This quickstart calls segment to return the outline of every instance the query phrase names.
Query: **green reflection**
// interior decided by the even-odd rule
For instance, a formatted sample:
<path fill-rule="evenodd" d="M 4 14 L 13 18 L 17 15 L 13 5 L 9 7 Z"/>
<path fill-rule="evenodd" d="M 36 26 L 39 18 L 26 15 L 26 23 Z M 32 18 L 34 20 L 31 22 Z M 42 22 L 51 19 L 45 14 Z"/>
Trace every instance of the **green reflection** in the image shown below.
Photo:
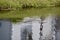
<path fill-rule="evenodd" d="M 60 7 L 54 7 L 52 8 L 33 8 L 21 9 L 9 11 L 0 11 L 0 19 L 6 19 L 4 18 L 9 19 L 10 19 L 14 21 L 18 20 L 16 19 L 21 20 L 25 17 L 30 17 L 37 16 L 41 17 L 41 16 L 45 17 L 49 14 L 56 15 L 60 15 Z"/>

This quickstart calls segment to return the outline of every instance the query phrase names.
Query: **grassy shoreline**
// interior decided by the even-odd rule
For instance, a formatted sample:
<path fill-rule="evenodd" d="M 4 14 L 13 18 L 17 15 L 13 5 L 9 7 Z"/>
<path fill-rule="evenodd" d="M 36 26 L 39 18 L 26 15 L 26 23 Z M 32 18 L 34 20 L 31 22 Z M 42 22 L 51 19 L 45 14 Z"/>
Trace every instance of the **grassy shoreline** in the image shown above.
<path fill-rule="evenodd" d="M 41 16 L 45 16 L 49 14 L 53 14 L 60 15 L 60 10 L 59 12 L 60 8 L 60 0 L 0 0 L 0 19 L 10 19 L 16 21 L 16 19 L 20 20 L 18 19 L 22 20 L 25 16 L 26 17 L 39 16 L 40 17 Z"/>
<path fill-rule="evenodd" d="M 15 9 L 20 8 L 32 8 L 30 7 L 35 8 L 39 8 L 52 7 L 57 7 L 55 6 L 60 7 L 60 0 L 0 0 L 0 9 L 6 9 L 11 8 Z"/>

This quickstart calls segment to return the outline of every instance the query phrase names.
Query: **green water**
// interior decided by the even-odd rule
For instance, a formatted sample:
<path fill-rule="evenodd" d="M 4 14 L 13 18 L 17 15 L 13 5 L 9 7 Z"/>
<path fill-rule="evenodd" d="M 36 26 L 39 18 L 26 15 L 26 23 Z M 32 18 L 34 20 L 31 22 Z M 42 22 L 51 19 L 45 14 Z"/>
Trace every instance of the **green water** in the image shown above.
<path fill-rule="evenodd" d="M 11 20 L 16 21 L 16 19 L 21 20 L 25 17 L 28 17 L 39 16 L 39 17 L 42 16 L 44 17 L 48 15 L 48 14 L 57 15 L 59 16 L 60 14 L 60 7 L 55 7 L 51 8 L 52 7 L 48 8 L 30 8 L 24 9 L 20 9 L 9 11 L 0 11 L 0 19 L 13 19 Z"/>

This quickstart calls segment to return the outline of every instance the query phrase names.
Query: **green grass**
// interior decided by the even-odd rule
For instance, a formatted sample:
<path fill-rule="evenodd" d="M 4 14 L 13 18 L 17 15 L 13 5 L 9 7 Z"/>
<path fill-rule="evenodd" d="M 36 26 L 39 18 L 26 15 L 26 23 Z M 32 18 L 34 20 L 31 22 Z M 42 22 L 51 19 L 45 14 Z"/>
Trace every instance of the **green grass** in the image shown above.
<path fill-rule="evenodd" d="M 22 18 L 27 17 L 40 16 L 38 17 L 44 16 L 44 17 L 48 15 L 49 14 L 51 14 L 60 15 L 60 0 L 0 0 L 0 8 L 4 9 L 5 8 L 9 8 L 14 9 L 9 11 L 3 10 L 1 10 L 0 13 L 0 19 L 11 19 L 12 21 L 16 21 L 17 18 L 19 20 L 17 21 L 24 19 Z M 25 9 L 22 9 L 23 8 Z"/>
<path fill-rule="evenodd" d="M 0 0 L 0 7 L 8 7 L 17 8 L 28 7 L 32 7 L 30 6 L 35 7 L 47 7 L 56 6 L 60 6 L 60 0 Z"/>

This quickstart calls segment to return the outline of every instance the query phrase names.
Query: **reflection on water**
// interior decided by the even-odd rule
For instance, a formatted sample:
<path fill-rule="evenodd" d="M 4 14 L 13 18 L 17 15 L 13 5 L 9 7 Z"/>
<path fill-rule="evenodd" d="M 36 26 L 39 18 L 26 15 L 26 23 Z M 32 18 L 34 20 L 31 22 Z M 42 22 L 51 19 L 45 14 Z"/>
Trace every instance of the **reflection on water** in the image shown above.
<path fill-rule="evenodd" d="M 55 27 L 54 24 L 55 26 L 55 22 L 54 17 L 48 16 L 50 17 L 45 18 L 44 22 L 46 23 L 43 23 L 43 28 L 42 32 L 43 36 L 43 39 L 47 40 L 55 40 L 55 32 L 54 34 L 55 30 L 54 31 Z M 54 39 L 52 39 L 52 38 L 53 38 Z"/>
<path fill-rule="evenodd" d="M 16 23 L 18 24 L 12 24 L 12 40 L 20 40 L 20 23 Z"/>
<path fill-rule="evenodd" d="M 51 14 L 56 14 L 57 15 L 57 13 L 60 15 L 60 8 L 44 8 L 44 9 L 39 9 L 37 8 L 37 9 L 32 8 L 32 9 L 24 9 L 24 10 L 20 10 L 18 11 L 17 9 L 16 11 L 10 11 L 10 12 L 3 12 L 3 14 L 0 14 L 0 18 L 6 18 L 7 17 L 7 18 L 12 18 L 13 19 L 13 18 L 20 18 L 23 19 L 24 18 L 24 20 L 22 22 L 12 23 L 10 21 L 2 20 L 2 21 L 0 20 L 0 40 L 60 40 L 60 31 L 59 30 L 60 30 L 60 27 L 59 26 L 60 26 L 60 19 L 58 17 L 57 20 L 55 20 L 55 17 L 52 16 L 46 16 L 46 15 L 51 13 Z M 41 16 L 46 16 L 46 18 L 43 19 L 42 21 L 42 18 L 40 18 Z M 32 16 L 39 16 L 39 17 L 32 17 Z M 15 22 L 17 19 L 15 19 Z M 2 17 L 1 15 L 3 15 Z M 26 18 L 24 18 L 25 16 Z M 11 28 L 11 27 L 13 27 Z M 13 30 L 11 31 L 11 30 Z M 14 16 L 13 16 L 14 15 Z M 28 16 L 28 17 L 27 16 Z M 13 20 L 14 21 L 14 20 Z M 18 20 L 19 21 L 19 20 Z M 1 23 L 2 23 L 2 24 Z M 12 34 L 11 34 L 12 33 Z"/>
<path fill-rule="evenodd" d="M 60 33 L 60 28 L 59 30 L 60 27 L 57 25 L 60 24 L 60 23 L 57 22 L 60 22 L 56 20 L 60 20 L 59 18 L 55 19 L 57 17 L 49 16 L 43 19 L 45 20 L 43 20 L 39 17 L 28 17 L 24 18 L 24 20 L 22 22 L 12 23 L 8 20 L 3 20 L 5 19 L 1 20 L 0 21 L 0 40 L 60 40 L 60 35 L 59 37 Z"/>
<path fill-rule="evenodd" d="M 39 40 L 40 36 L 40 27 L 41 23 L 40 25 L 41 20 L 42 19 L 38 18 L 33 21 L 32 22 L 32 39 L 35 40 Z"/>
<path fill-rule="evenodd" d="M 42 30 L 40 30 L 41 26 L 41 19 L 39 18 L 34 17 L 36 18 L 29 18 L 29 17 L 24 19 L 23 22 L 24 23 L 18 23 L 13 25 L 13 30 L 14 28 L 13 33 L 12 37 L 13 35 L 12 40 L 55 40 L 55 25 L 54 27 L 55 24 L 54 17 L 48 16 L 50 17 L 45 18 L 42 25 L 43 25 Z M 26 21 L 26 19 L 27 19 L 27 20 Z M 42 35 L 41 36 L 41 34 L 42 34 Z"/>
<path fill-rule="evenodd" d="M 12 23 L 8 20 L 2 19 L 0 21 L 0 40 L 11 40 L 11 39 L 12 29 L 11 31 L 12 27 Z"/>
<path fill-rule="evenodd" d="M 23 19 L 21 18 L 28 17 L 37 16 L 41 17 L 39 16 L 48 16 L 46 15 L 51 14 L 60 15 L 60 7 L 54 7 L 50 8 L 45 8 L 39 9 L 41 8 L 36 8 L 24 9 L 17 10 L 6 12 L 4 11 L 0 12 L 0 18 L 10 18 L 15 19 L 13 18 L 18 18 Z M 2 15 L 3 15 L 3 16 L 2 17 Z"/>

